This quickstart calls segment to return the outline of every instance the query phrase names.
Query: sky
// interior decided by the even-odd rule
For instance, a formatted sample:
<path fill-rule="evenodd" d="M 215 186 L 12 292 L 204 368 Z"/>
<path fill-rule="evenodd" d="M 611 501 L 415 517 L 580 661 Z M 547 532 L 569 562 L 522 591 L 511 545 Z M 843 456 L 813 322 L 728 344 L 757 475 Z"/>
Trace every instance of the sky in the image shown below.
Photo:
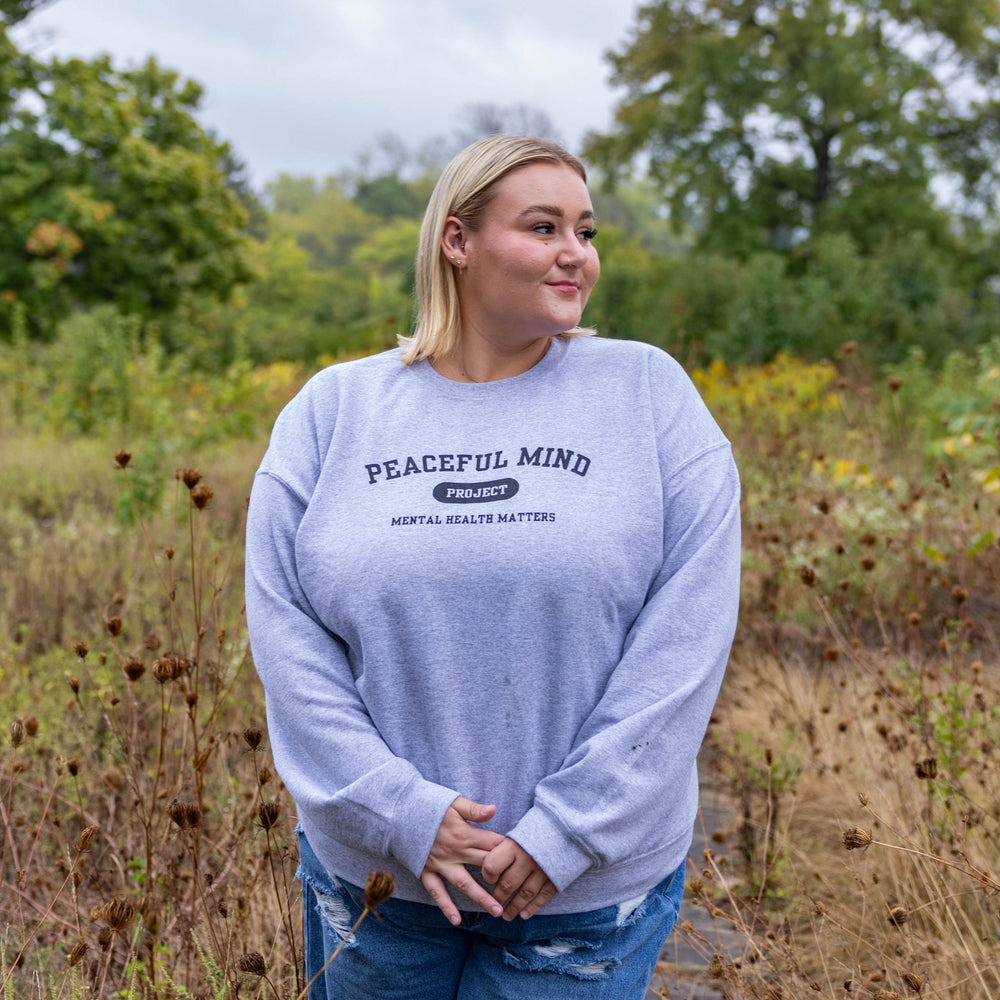
<path fill-rule="evenodd" d="M 565 145 L 577 153 L 585 132 L 610 128 L 614 105 L 623 93 L 611 87 L 607 51 L 622 48 L 635 24 L 638 3 L 627 0 L 357 0 L 57 0 L 14 29 L 15 43 L 41 57 L 111 55 L 116 67 L 139 63 L 149 56 L 199 82 L 206 89 L 199 120 L 232 145 L 257 188 L 280 172 L 321 177 L 356 164 L 359 154 L 374 147 L 380 135 L 391 132 L 413 150 L 437 136 L 452 137 L 467 106 L 486 103 L 507 107 L 523 103 L 548 115 Z"/>

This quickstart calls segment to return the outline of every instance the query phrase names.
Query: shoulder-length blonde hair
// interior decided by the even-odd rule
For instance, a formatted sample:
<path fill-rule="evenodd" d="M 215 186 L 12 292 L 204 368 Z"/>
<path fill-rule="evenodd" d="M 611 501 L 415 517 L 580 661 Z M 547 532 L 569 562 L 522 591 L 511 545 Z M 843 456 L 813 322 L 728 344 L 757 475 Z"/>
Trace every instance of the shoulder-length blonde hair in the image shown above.
<path fill-rule="evenodd" d="M 448 163 L 434 188 L 422 221 L 415 266 L 415 279 L 417 314 L 413 336 L 399 336 L 402 360 L 406 365 L 425 358 L 431 359 L 448 355 L 457 344 L 461 327 L 461 320 L 454 268 L 446 260 L 441 246 L 446 220 L 453 215 L 471 232 L 480 228 L 484 211 L 494 197 L 496 183 L 514 169 L 538 162 L 568 165 L 586 182 L 586 173 L 583 163 L 557 143 L 535 138 L 511 136 L 492 136 L 473 143 L 460 152 Z M 589 334 L 593 331 L 578 327 L 565 332 L 564 336 Z"/>

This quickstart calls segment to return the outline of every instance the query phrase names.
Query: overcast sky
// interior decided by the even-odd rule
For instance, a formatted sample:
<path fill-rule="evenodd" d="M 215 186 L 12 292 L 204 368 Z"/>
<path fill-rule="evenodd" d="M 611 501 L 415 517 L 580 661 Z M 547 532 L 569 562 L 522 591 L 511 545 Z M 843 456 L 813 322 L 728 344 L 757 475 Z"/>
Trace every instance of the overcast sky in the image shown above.
<path fill-rule="evenodd" d="M 587 129 L 607 129 L 618 93 L 610 88 L 606 51 L 621 48 L 635 22 L 636 3 L 631 0 L 351 0 L 57 0 L 15 30 L 16 42 L 39 55 L 91 56 L 108 51 L 118 66 L 142 61 L 148 54 L 205 86 L 201 120 L 234 146 L 258 186 L 281 171 L 322 176 L 347 166 L 382 133 L 395 133 L 411 149 L 438 135 L 452 135 L 463 108 L 475 103 L 527 104 L 548 114 L 564 142 L 575 152 Z"/>

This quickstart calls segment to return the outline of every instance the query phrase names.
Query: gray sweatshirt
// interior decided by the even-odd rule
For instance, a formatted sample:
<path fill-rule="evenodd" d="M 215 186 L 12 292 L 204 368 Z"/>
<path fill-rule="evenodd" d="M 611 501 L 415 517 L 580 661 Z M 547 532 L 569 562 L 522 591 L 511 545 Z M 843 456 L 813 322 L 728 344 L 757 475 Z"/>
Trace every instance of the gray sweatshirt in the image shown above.
<path fill-rule="evenodd" d="M 739 481 L 729 446 L 685 373 L 668 355 L 646 344 L 589 338 L 557 339 L 537 366 L 512 379 L 467 385 L 440 377 L 426 361 L 405 367 L 394 350 L 317 373 L 280 415 L 253 486 L 247 528 L 246 608 L 254 661 L 264 686 L 273 757 L 313 849 L 329 871 L 359 885 L 376 866 L 395 874 L 399 898 L 431 902 L 418 879 L 444 813 L 458 794 L 499 808 L 489 827 L 512 837 L 533 857 L 560 891 L 544 912 L 582 912 L 630 899 L 655 885 L 681 862 L 689 847 L 697 806 L 696 758 L 724 671 L 737 618 L 740 553 Z"/>

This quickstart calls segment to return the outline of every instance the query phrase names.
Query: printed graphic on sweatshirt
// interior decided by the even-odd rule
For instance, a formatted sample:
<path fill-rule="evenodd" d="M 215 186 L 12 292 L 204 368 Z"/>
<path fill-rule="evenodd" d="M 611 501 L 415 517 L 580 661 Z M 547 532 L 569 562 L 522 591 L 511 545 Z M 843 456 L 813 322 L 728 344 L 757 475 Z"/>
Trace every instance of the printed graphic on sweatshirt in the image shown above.
<path fill-rule="evenodd" d="M 511 500 L 521 491 L 521 482 L 510 474 L 514 469 L 532 467 L 568 472 L 583 479 L 591 468 L 591 458 L 570 447 L 544 446 L 520 446 L 516 457 L 501 450 L 477 453 L 433 453 L 392 458 L 365 464 L 368 486 L 383 485 L 417 475 L 432 477 L 431 497 L 440 504 L 492 504 Z M 556 521 L 555 513 L 548 511 L 519 511 L 507 513 L 459 514 L 448 515 L 430 514 L 408 514 L 391 517 L 392 526 L 447 524 L 523 523 L 527 521 Z M 438 478 L 441 474 L 466 473 L 494 473 L 493 478 L 471 481 Z M 506 469 L 509 474 L 498 478 L 495 473 Z"/>

